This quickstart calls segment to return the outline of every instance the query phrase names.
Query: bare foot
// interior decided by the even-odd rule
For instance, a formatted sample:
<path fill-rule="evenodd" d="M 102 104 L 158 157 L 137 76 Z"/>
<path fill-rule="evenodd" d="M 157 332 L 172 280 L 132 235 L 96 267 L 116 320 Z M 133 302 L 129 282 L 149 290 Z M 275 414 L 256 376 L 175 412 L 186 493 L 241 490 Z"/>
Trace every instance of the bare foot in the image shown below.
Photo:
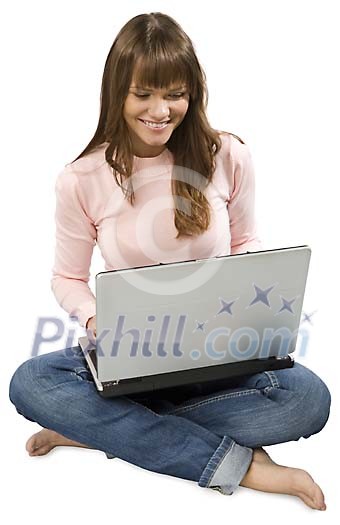
<path fill-rule="evenodd" d="M 30 437 L 26 444 L 26 449 L 30 456 L 41 456 L 46 454 L 56 446 L 73 446 L 87 448 L 91 448 L 79 443 L 71 440 L 65 437 L 58 433 L 48 429 L 43 429 Z"/>
<path fill-rule="evenodd" d="M 305 470 L 283 466 L 276 464 L 262 448 L 254 449 L 253 460 L 248 471 L 239 485 L 261 491 L 293 495 L 298 497 L 304 501 L 309 507 L 319 510 L 326 510 L 326 506 L 321 488 L 317 485 L 309 474 Z"/>

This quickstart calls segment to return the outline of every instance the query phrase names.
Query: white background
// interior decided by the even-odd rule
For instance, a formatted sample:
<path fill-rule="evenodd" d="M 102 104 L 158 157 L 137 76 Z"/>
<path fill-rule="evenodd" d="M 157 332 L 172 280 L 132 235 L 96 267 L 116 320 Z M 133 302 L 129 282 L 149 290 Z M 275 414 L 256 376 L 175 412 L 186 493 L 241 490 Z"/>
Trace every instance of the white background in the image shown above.
<path fill-rule="evenodd" d="M 2 343 L 1 388 L 2 515 L 8 511 L 12 520 L 24 519 L 26 523 L 116 522 L 126 519 L 140 523 L 177 522 L 216 523 L 273 521 L 285 525 L 289 520 L 334 523 L 338 502 L 339 432 L 337 426 L 339 404 L 338 315 L 339 293 L 338 265 L 339 185 L 339 83 L 338 74 L 340 40 L 336 1 L 229 1 L 219 2 L 147 1 L 47 2 L 32 0 L 6 2 L 1 11 L 1 152 L 2 170 L 1 213 L 2 239 L 1 275 Z M 310 244 L 312 253 L 304 306 L 305 313 L 315 312 L 310 323 L 304 325 L 310 335 L 306 356 L 297 354 L 296 359 L 322 377 L 330 389 L 333 397 L 331 418 L 322 433 L 308 439 L 266 448 L 276 462 L 307 469 L 324 491 L 329 509 L 323 513 L 310 510 L 295 497 L 261 493 L 240 487 L 231 497 L 203 489 L 192 482 L 150 472 L 118 459 L 108 461 L 101 451 L 59 447 L 43 458 L 30 458 L 25 451 L 25 440 L 40 427 L 18 415 L 8 399 L 8 383 L 16 367 L 30 357 L 38 317 L 59 316 L 69 329 L 77 329 L 58 305 L 50 289 L 51 270 L 54 258 L 54 184 L 58 172 L 85 148 L 97 127 L 101 78 L 107 54 L 118 31 L 133 15 L 160 10 L 175 18 L 192 39 L 199 59 L 207 75 L 209 92 L 209 118 L 213 127 L 237 133 L 250 147 L 256 171 L 256 196 L 259 233 L 266 248 Z M 40 353 L 65 348 L 67 333 L 57 342 L 40 346 Z M 91 280 L 92 287 L 95 273 L 104 269 L 97 246 L 94 253 Z M 79 327 L 74 339 L 85 332 Z"/>

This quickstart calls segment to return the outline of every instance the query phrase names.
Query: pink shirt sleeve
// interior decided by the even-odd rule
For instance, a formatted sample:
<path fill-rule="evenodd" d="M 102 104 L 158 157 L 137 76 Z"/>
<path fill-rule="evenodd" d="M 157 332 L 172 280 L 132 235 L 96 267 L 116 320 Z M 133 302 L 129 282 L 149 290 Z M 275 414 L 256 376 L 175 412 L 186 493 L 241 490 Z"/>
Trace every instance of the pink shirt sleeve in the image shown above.
<path fill-rule="evenodd" d="M 77 317 L 80 325 L 85 327 L 87 320 L 96 313 L 96 302 L 95 297 L 88 285 L 90 274 L 90 267 L 93 250 L 96 240 L 96 229 L 90 218 L 86 214 L 82 201 L 77 174 L 66 166 L 58 175 L 55 186 L 56 200 L 55 218 L 56 230 L 55 261 L 52 271 L 51 288 L 60 306 L 72 316 Z"/>
<path fill-rule="evenodd" d="M 257 233 L 257 229 L 255 213 L 255 177 L 253 164 L 250 152 L 247 145 L 241 143 L 238 139 L 231 137 L 231 156 L 233 168 L 233 189 L 229 201 L 227 205 L 229 217 L 231 240 L 231 254 L 237 254 L 244 253 L 248 251 L 256 251 L 264 249 Z"/>

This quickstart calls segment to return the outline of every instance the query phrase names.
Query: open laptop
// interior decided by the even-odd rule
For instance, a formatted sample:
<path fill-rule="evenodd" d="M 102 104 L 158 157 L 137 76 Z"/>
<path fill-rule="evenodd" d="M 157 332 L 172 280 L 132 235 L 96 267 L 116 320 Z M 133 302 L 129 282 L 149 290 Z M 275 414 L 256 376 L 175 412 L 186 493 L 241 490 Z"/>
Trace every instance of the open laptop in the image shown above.
<path fill-rule="evenodd" d="M 96 339 L 91 341 L 87 336 L 78 338 L 99 394 L 105 397 L 138 393 L 237 376 L 293 366 L 294 360 L 290 354 L 295 351 L 311 253 L 310 247 L 305 245 L 203 259 L 101 272 L 96 275 Z"/>

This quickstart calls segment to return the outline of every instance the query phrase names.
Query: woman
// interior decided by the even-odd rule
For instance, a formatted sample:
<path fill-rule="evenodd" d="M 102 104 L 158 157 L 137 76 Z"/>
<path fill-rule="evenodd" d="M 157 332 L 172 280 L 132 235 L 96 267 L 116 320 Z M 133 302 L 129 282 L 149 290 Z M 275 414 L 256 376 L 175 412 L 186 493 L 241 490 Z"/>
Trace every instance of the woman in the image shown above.
<path fill-rule="evenodd" d="M 254 211 L 254 174 L 250 154 L 244 142 L 233 134 L 213 130 L 206 117 L 207 93 L 205 78 L 189 38 L 173 19 L 161 12 L 135 16 L 119 32 L 108 55 L 103 75 L 99 123 L 93 138 L 83 152 L 59 174 L 56 184 L 56 250 L 52 281 L 52 289 L 60 305 L 96 336 L 95 298 L 88 285 L 90 263 L 94 245 L 98 242 L 107 270 L 245 252 L 262 248 L 256 233 Z M 94 448 L 149 470 L 195 481 L 202 487 L 213 488 L 224 494 L 232 494 L 238 485 L 263 491 L 290 494 L 300 497 L 308 506 L 323 511 L 326 507 L 322 491 L 306 471 L 275 464 L 262 447 L 310 436 L 323 428 L 329 416 L 330 394 L 324 382 L 310 370 L 297 363 L 291 368 L 156 392 L 105 399 L 98 395 L 82 354 L 77 346 L 28 359 L 16 370 L 10 383 L 10 398 L 19 413 L 45 427 L 27 441 L 26 447 L 30 456 L 41 456 L 59 445 Z"/>

